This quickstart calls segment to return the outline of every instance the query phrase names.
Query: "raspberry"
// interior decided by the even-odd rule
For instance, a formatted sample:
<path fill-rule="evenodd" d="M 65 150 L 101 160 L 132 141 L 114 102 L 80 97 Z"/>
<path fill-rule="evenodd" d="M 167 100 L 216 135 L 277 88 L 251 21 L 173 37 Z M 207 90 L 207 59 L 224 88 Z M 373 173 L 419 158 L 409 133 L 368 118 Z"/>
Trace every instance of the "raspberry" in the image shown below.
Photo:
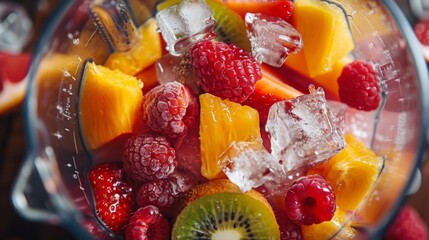
<path fill-rule="evenodd" d="M 189 88 L 178 82 L 169 82 L 165 84 L 158 86 L 152 89 L 145 95 L 143 103 L 143 116 L 144 120 L 151 129 L 152 131 L 161 133 L 166 136 L 172 138 L 176 138 L 185 134 L 186 134 L 188 128 L 192 127 L 194 124 L 198 115 L 198 106 L 197 101 L 193 93 Z"/>
<path fill-rule="evenodd" d="M 423 20 L 414 25 L 414 32 L 417 38 L 420 42 L 421 44 L 425 45 L 429 45 L 429 19 L 424 19 L 426 20 Z"/>
<path fill-rule="evenodd" d="M 419 240 L 428 239 L 428 231 L 427 226 L 416 211 L 415 209 L 408 205 L 405 205 L 401 210 L 386 232 L 383 238 L 385 239 L 406 240 Z"/>
<path fill-rule="evenodd" d="M 149 182 L 142 185 L 138 191 L 136 197 L 136 202 L 139 207 L 143 207 L 149 205 L 153 205 L 157 207 L 163 211 L 165 211 L 174 204 L 176 198 L 178 194 L 177 185 L 169 180 L 156 180 L 158 181 Z"/>
<path fill-rule="evenodd" d="M 280 231 L 280 239 L 283 240 L 302 240 L 303 238 L 301 230 L 301 227 L 289 219 L 283 211 L 276 213 L 276 218 L 279 225 Z"/>
<path fill-rule="evenodd" d="M 145 134 L 134 135 L 128 139 L 124 146 L 122 160 L 124 165 L 124 169 L 130 178 L 138 183 L 142 183 L 148 181 L 167 178 L 174 170 L 177 165 L 176 157 L 174 148 L 170 144 L 168 140 L 163 136 L 153 135 L 149 133 Z"/>
<path fill-rule="evenodd" d="M 215 95 L 219 97 L 240 103 L 244 102 L 254 90 L 255 83 L 262 78 L 262 73 L 260 64 L 250 55 L 245 51 L 232 44 L 228 45 L 222 42 L 215 42 L 208 40 L 197 43 L 191 50 L 191 62 L 199 79 L 198 84 L 202 87 L 204 91 Z"/>
<path fill-rule="evenodd" d="M 317 224 L 322 222 L 331 220 L 336 209 L 335 195 L 331 186 L 324 178 L 319 175 L 313 175 L 309 176 L 305 176 L 298 179 L 291 185 L 286 195 L 285 204 L 287 216 L 293 221 L 298 224 L 306 225 Z"/>
<path fill-rule="evenodd" d="M 102 164 L 95 167 L 89 172 L 89 179 L 94 194 L 96 211 L 98 216 L 106 225 L 110 229 L 114 232 L 119 232 L 125 225 L 132 211 L 132 197 L 133 199 L 132 187 L 127 183 L 123 181 L 121 164 L 117 163 L 108 163 L 106 164 Z"/>
<path fill-rule="evenodd" d="M 381 94 L 380 96 L 381 89 L 377 77 L 376 73 L 373 68 L 371 64 L 361 60 L 355 60 L 344 67 L 342 72 L 338 80 L 339 89 L 339 93 L 341 101 L 349 106 L 360 110 L 369 111 L 377 109 L 380 104 L 381 100 Z"/>
<path fill-rule="evenodd" d="M 133 214 L 125 231 L 125 239 L 128 240 L 165 240 L 169 239 L 170 228 L 168 222 L 166 218 L 162 216 L 158 209 L 154 206 L 149 205 L 143 208 L 140 208 Z"/>

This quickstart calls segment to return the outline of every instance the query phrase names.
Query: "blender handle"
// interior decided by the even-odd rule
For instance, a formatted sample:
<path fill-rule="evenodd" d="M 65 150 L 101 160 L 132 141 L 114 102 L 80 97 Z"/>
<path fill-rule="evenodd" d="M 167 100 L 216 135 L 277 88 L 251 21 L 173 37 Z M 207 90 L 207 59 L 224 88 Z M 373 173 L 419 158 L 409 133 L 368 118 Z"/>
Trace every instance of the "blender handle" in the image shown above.
<path fill-rule="evenodd" d="M 14 184 L 11 196 L 12 203 L 16 210 L 25 218 L 31 220 L 47 222 L 54 224 L 58 224 L 67 218 L 66 214 L 73 213 L 73 208 L 69 202 L 64 196 L 65 193 L 60 192 L 61 186 L 59 186 L 60 182 L 55 179 L 55 166 L 51 165 L 55 162 L 54 152 L 52 148 L 48 146 L 38 156 L 34 156 L 34 154 L 29 155 L 21 167 L 21 171 Z"/>

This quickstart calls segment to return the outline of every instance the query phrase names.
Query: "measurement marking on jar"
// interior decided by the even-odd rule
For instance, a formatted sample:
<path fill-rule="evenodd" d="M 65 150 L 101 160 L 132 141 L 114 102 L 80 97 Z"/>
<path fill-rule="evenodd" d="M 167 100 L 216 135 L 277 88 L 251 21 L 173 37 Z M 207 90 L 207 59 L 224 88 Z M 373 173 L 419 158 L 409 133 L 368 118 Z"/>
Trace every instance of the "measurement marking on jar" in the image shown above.
<path fill-rule="evenodd" d="M 87 196 L 85 191 L 84 191 L 85 189 L 82 184 L 82 182 L 80 178 L 78 169 L 77 168 L 76 160 L 74 156 L 72 156 L 73 163 L 74 167 L 74 173 L 73 177 L 78 180 L 79 186 L 79 187 L 82 191 L 85 198 L 88 204 L 90 204 L 89 201 L 88 197 Z"/>
<path fill-rule="evenodd" d="M 79 151 L 78 150 L 76 138 L 75 131 L 72 132 L 73 136 L 74 145 L 76 153 L 77 154 L 79 154 Z"/>
<path fill-rule="evenodd" d="M 58 138 L 59 139 L 61 139 L 63 137 L 60 133 L 59 131 L 56 132 L 52 134 L 52 135 Z"/>

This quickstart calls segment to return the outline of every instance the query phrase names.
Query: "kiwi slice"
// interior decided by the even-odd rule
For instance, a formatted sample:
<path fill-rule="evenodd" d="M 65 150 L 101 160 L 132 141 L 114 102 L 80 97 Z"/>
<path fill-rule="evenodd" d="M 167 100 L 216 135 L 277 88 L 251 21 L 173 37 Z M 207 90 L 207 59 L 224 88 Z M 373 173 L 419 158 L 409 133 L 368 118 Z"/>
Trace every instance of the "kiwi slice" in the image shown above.
<path fill-rule="evenodd" d="M 227 239 L 231 240 L 240 239 L 279 239 L 280 235 L 279 228 L 273 212 L 271 208 L 257 199 L 246 194 L 233 192 L 222 192 L 220 193 L 208 194 L 188 204 L 178 216 L 174 225 L 172 233 L 173 239 L 211 239 L 215 240 L 220 239 Z"/>
<path fill-rule="evenodd" d="M 232 43 L 244 49 L 249 52 L 251 51 L 250 41 L 247 34 L 247 29 L 244 20 L 235 12 L 220 2 L 216 0 L 205 0 L 212 10 L 214 18 L 217 23 L 215 27 L 216 39 L 220 41 L 224 42 L 228 44 Z"/>
<path fill-rule="evenodd" d="M 250 41 L 247 34 L 247 29 L 244 21 L 241 16 L 225 5 L 217 0 L 205 0 L 210 7 L 213 13 L 213 16 L 217 24 L 216 25 L 214 30 L 216 34 L 216 40 L 224 42 L 228 44 L 232 43 L 240 47 L 249 52 L 251 51 Z M 179 3 L 183 0 L 167 0 L 157 5 L 157 11 L 160 11 L 166 8 Z"/>

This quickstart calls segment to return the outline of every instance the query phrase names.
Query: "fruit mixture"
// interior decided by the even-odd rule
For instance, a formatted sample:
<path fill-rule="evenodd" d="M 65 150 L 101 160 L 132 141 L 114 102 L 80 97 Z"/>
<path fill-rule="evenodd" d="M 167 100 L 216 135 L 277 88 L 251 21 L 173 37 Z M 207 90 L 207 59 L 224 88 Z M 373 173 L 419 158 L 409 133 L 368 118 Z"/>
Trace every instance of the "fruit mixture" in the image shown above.
<path fill-rule="evenodd" d="M 114 233 L 127 239 L 330 239 L 336 236 L 353 238 L 358 230 L 353 227 L 353 215 L 373 187 L 383 168 L 383 158 L 377 155 L 349 130 L 342 114 L 344 109 L 353 108 L 359 111 L 376 111 L 380 106 L 382 94 L 378 76 L 371 63 L 353 57 L 354 44 L 345 11 L 337 3 L 323 0 L 226 1 L 210 0 L 168 0 L 157 5 L 158 17 L 150 19 L 139 27 L 140 40 L 129 51 L 112 53 L 105 63 L 87 62 L 79 90 L 79 123 L 85 144 L 97 163 L 88 173 L 98 218 Z M 177 20 L 180 8 L 196 2 L 211 9 L 213 25 L 205 28 L 203 33 L 195 36 L 190 44 L 184 31 L 168 37 L 189 45 L 181 49 L 172 48 L 158 16 L 165 11 L 173 12 L 171 18 Z"/>

